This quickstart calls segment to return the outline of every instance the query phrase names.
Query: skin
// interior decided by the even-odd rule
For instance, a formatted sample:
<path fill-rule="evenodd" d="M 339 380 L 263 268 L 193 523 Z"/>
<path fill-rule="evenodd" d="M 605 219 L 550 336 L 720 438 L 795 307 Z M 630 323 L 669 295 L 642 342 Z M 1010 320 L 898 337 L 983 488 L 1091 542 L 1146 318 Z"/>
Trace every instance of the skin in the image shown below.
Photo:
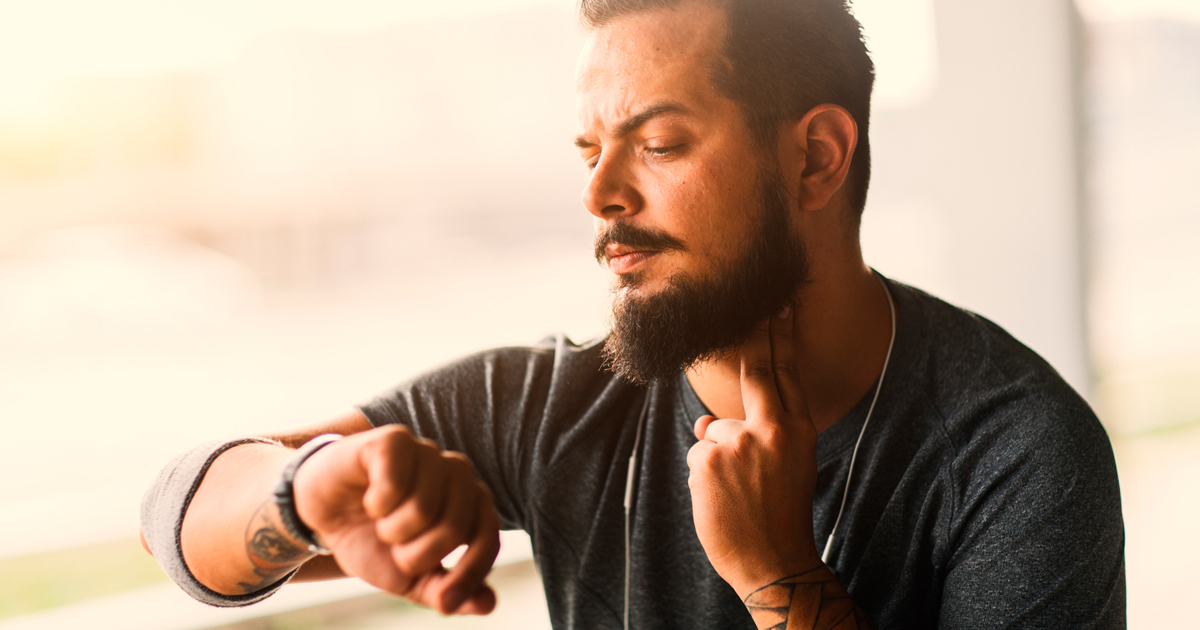
<path fill-rule="evenodd" d="M 199 581 L 212 590 L 232 596 L 252 592 L 272 584 L 303 562 L 298 580 L 329 579 L 354 575 L 381 589 L 446 614 L 488 614 L 496 604 L 495 592 L 484 581 L 499 550 L 499 522 L 490 493 L 461 454 L 445 451 L 399 427 L 372 428 L 362 413 L 355 411 L 325 425 L 276 437 L 283 445 L 244 445 L 229 450 L 214 461 L 193 499 L 183 522 L 181 542 L 185 562 Z M 285 533 L 270 495 L 274 484 L 295 448 L 323 432 L 347 436 L 312 455 L 297 472 L 293 487 L 300 517 L 334 553 L 331 557 L 315 556 Z M 462 544 L 470 547 L 453 569 L 443 569 L 440 559 Z M 275 542 L 268 547 L 257 543 L 265 538 Z"/>
<path fill-rule="evenodd" d="M 857 139 L 856 121 L 842 108 L 824 104 L 781 126 L 775 155 L 765 155 L 753 142 L 736 104 L 712 87 L 707 71 L 718 58 L 725 25 L 720 11 L 698 4 L 622 17 L 593 32 L 580 60 L 578 76 L 580 130 L 576 142 L 591 174 L 582 199 L 598 230 L 621 220 L 671 235 L 686 247 L 658 253 L 614 246 L 607 252 L 612 272 L 639 276 L 615 296 L 662 290 L 672 273 L 704 275 L 738 253 L 761 211 L 755 177 L 762 165 L 777 160 L 792 202 L 791 221 L 811 258 L 812 278 L 785 313 L 762 324 L 736 353 L 689 369 L 688 380 L 713 415 L 696 420 L 697 442 L 688 455 L 695 530 L 714 568 L 740 595 L 760 628 L 843 628 L 869 625 L 813 547 L 812 498 L 816 487 L 815 437 L 847 413 L 867 392 L 881 371 L 890 335 L 890 315 L 882 288 L 863 262 L 845 183 Z M 263 588 L 302 564 L 298 579 L 325 579 L 354 574 L 387 591 L 448 614 L 485 614 L 495 607 L 495 593 L 484 581 L 498 550 L 498 519 L 489 493 L 460 454 L 446 452 L 398 427 L 373 429 L 357 410 L 322 426 L 275 437 L 281 445 L 244 445 L 225 452 L 210 467 L 185 516 L 181 540 L 185 561 L 200 582 L 219 593 L 240 594 Z M 322 432 L 348 436 L 320 450 L 299 469 L 295 481 L 297 512 L 335 554 L 316 558 L 283 532 L 270 493 L 293 449 Z M 461 544 L 469 549 L 453 570 L 441 567 L 441 558 Z"/>

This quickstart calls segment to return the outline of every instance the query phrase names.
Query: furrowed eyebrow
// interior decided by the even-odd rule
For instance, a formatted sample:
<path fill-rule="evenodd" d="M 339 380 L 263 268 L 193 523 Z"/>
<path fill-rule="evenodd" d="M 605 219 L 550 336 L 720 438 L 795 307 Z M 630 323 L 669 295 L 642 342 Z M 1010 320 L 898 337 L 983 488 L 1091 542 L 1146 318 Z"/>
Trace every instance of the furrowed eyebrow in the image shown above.
<path fill-rule="evenodd" d="M 682 113 L 687 110 L 682 106 L 674 103 L 664 103 L 653 106 L 639 114 L 631 117 L 618 126 L 616 134 L 617 137 L 623 137 L 631 133 L 652 119 L 665 114 L 674 113 Z"/>
<path fill-rule="evenodd" d="M 652 119 L 666 114 L 679 113 L 684 113 L 688 110 L 678 103 L 661 103 L 653 106 L 623 121 L 618 127 L 614 135 L 618 138 L 624 137 L 635 131 Z M 587 148 L 596 145 L 582 136 L 577 136 L 574 142 L 578 148 Z"/>

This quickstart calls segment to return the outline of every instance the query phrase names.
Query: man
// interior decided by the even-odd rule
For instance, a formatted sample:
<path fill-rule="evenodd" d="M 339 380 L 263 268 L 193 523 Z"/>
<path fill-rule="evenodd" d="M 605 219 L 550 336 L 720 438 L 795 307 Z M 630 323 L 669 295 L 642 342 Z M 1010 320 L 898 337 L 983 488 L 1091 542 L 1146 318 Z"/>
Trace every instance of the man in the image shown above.
<path fill-rule="evenodd" d="M 576 142 L 592 174 L 582 198 L 597 227 L 597 255 L 615 275 L 613 330 L 607 339 L 579 347 L 562 338 L 537 347 L 488 351 L 433 372 L 325 426 L 287 435 L 200 447 L 168 466 L 142 506 L 148 548 L 190 593 L 217 606 L 257 602 L 287 580 L 351 575 L 445 613 L 488 613 L 496 599 L 484 579 L 497 551 L 499 527 L 529 531 L 556 627 L 850 628 L 855 627 L 1124 627 L 1123 533 L 1112 448 L 1090 409 L 1045 363 L 990 322 L 875 275 L 862 261 L 857 235 L 869 177 L 867 129 L 872 73 L 856 20 L 836 0 L 585 0 L 580 11 L 591 32 L 579 65 L 580 133 Z M 440 559 L 463 543 L 469 549 L 451 570 Z"/>

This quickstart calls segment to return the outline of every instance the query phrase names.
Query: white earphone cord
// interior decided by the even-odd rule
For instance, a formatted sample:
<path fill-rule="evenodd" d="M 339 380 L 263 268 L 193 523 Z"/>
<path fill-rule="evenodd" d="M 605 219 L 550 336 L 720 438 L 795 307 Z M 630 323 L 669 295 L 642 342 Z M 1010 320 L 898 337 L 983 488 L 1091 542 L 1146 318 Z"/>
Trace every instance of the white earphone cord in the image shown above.
<path fill-rule="evenodd" d="M 629 462 L 624 499 L 624 516 L 625 534 L 624 538 L 625 556 L 624 597 L 624 608 L 623 621 L 625 630 L 629 629 L 631 562 L 631 542 L 630 517 L 632 505 L 632 497 L 638 456 L 644 423 L 648 410 L 650 393 L 648 388 L 640 414 L 635 435 L 635 444 Z"/>
<path fill-rule="evenodd" d="M 882 286 L 888 301 L 891 323 L 891 335 L 887 352 L 875 392 L 854 447 L 841 503 L 836 519 L 821 556 L 822 562 L 828 564 L 830 551 L 847 502 L 853 472 L 856 460 L 857 454 L 880 393 L 887 370 L 896 336 L 896 314 L 893 299 L 882 277 L 877 275 L 877 278 Z"/>

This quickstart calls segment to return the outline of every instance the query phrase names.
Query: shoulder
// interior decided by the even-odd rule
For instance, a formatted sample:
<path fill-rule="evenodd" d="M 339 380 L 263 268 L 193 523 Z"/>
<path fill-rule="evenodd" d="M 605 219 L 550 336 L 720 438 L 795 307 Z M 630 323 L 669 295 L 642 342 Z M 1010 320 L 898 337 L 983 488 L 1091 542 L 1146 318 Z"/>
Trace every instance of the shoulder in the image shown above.
<path fill-rule="evenodd" d="M 937 411 L 946 436 L 960 449 L 973 442 L 992 442 L 1002 437 L 1004 442 L 1049 445 L 1041 440 L 1053 438 L 1052 443 L 1082 444 L 1090 441 L 1110 449 L 1107 436 L 1090 406 L 1045 360 L 998 325 L 982 316 L 952 305 L 912 287 L 893 284 L 904 314 L 908 315 L 917 347 L 911 369 L 916 371 L 927 402 Z"/>
<path fill-rule="evenodd" d="M 1040 357 L 993 322 L 901 284 L 896 291 L 917 328 L 920 350 L 911 366 L 919 375 L 919 387 L 946 449 L 942 473 L 951 509 L 937 530 L 943 552 L 936 560 L 946 577 L 940 613 L 947 626 L 977 626 L 981 619 L 1055 626 L 1067 618 L 1092 627 L 1115 627 L 1123 613 L 1123 525 L 1117 474 L 1109 437 L 1088 404 Z"/>
<path fill-rule="evenodd" d="M 465 356 L 435 368 L 410 381 L 417 384 L 457 382 L 463 379 L 477 380 L 482 378 L 495 379 L 516 384 L 526 380 L 537 380 L 590 377 L 603 374 L 602 338 L 578 344 L 561 333 L 545 337 L 535 345 L 492 348 Z"/>
<path fill-rule="evenodd" d="M 947 471 L 955 495 L 956 528 L 962 544 L 995 526 L 1016 527 L 1014 520 L 1036 519 L 1053 511 L 1069 511 L 1101 528 L 1120 527 L 1120 499 L 1111 441 L 1093 410 L 1046 361 L 990 320 L 901 284 L 899 293 L 921 329 L 922 349 L 918 363 L 927 404 L 935 411 L 944 442 L 950 450 Z M 1086 511 L 1100 506 L 1104 508 L 1085 517 Z"/>
<path fill-rule="evenodd" d="M 604 338 L 577 344 L 562 333 L 546 337 L 535 345 L 494 348 L 473 354 L 438 368 L 414 380 L 421 386 L 455 387 L 465 384 L 485 385 L 498 391 L 519 392 L 526 395 L 541 392 L 552 394 L 562 390 L 571 390 L 577 395 L 593 387 L 603 387 L 617 377 L 605 367 L 602 353 Z"/>
<path fill-rule="evenodd" d="M 546 337 L 535 345 L 493 348 L 468 355 L 437 367 L 403 382 L 361 408 L 375 425 L 396 422 L 408 424 L 410 418 L 429 408 L 437 408 L 445 412 L 457 409 L 484 409 L 499 413 L 507 413 L 520 408 L 544 408 L 563 396 L 578 397 L 586 392 L 602 390 L 618 377 L 605 369 L 602 354 L 603 338 L 577 344 L 561 333 Z"/>

